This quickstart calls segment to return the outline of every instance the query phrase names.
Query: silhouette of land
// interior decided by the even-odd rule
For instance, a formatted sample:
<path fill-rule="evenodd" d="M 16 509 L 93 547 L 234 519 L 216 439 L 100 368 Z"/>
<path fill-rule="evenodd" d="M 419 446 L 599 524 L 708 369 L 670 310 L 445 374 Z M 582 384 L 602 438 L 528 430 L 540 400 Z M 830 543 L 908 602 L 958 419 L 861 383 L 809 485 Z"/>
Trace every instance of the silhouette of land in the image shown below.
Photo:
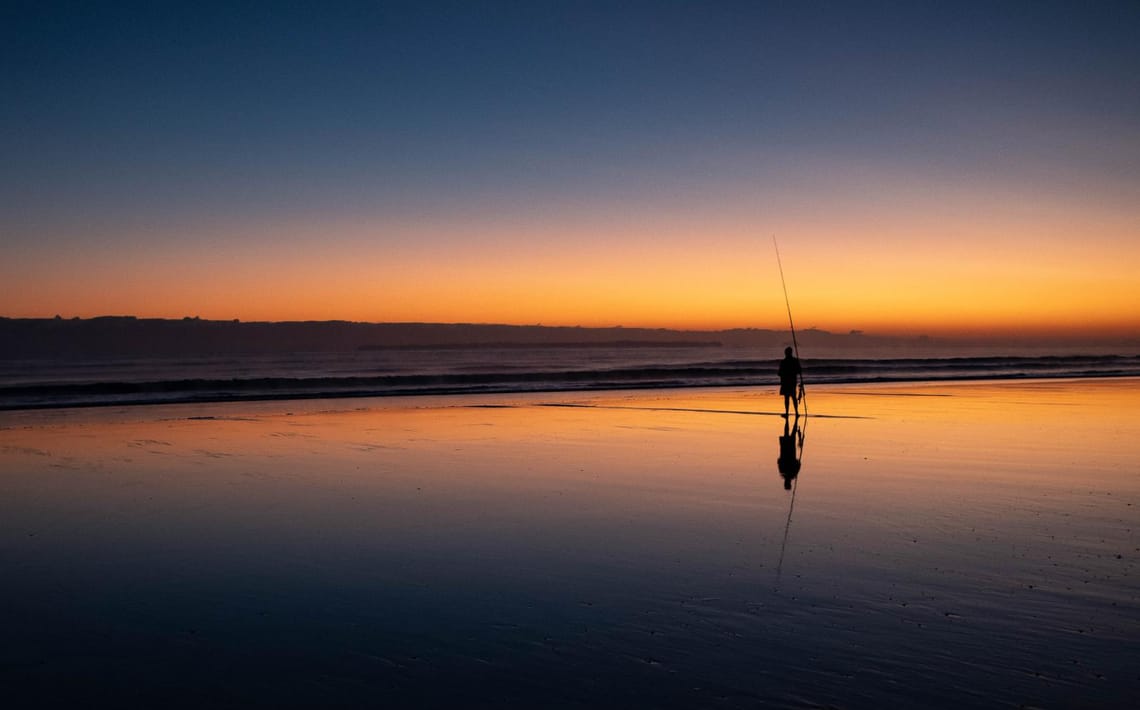
<path fill-rule="evenodd" d="M 615 327 L 603 328 L 527 325 L 409 323 L 368 323 L 343 321 L 249 322 L 197 319 L 147 319 L 130 316 L 105 316 L 86 319 L 24 319 L 0 318 L 0 358 L 11 359 L 65 357 L 125 357 L 294 352 L 344 352 L 358 350 L 433 348 L 624 347 L 676 347 L 751 346 L 781 348 L 788 334 L 784 331 L 752 329 L 701 331 Z M 885 343 L 894 340 L 857 334 L 837 335 L 819 330 L 807 330 L 802 337 L 805 343 L 834 346 L 869 341 Z"/>
<path fill-rule="evenodd" d="M 776 357 L 789 342 L 788 330 L 753 328 L 714 330 L 677 330 L 660 328 L 555 326 L 453 323 L 375 323 L 340 321 L 248 322 L 228 320 L 136 318 L 128 315 L 87 318 L 0 318 L 0 359 L 79 358 L 116 358 L 307 352 L 345 352 L 365 350 L 428 348 L 643 347 L 749 347 L 771 350 Z M 1068 351 L 1086 354 L 1126 353 L 1140 350 L 1140 338 L 1125 339 L 991 338 L 960 339 L 874 335 L 855 330 L 843 334 L 810 328 L 797 331 L 802 349 L 816 357 L 892 356 L 919 357 L 1000 352 L 1008 353 L 1061 354 Z"/>

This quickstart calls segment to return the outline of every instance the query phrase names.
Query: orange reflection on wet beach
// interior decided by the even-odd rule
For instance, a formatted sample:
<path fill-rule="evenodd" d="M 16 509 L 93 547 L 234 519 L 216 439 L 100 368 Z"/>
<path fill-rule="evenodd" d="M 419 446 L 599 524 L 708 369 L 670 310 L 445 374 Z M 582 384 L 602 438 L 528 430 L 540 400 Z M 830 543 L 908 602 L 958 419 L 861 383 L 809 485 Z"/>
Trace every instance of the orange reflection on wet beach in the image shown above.
<path fill-rule="evenodd" d="M 0 599 L 15 666 L 44 657 L 37 674 L 63 681 L 122 658 L 145 659 L 153 673 L 133 680 L 141 687 L 177 685 L 179 677 L 238 667 L 264 697 L 279 697 L 281 670 L 298 659 L 327 678 L 313 694 L 383 683 L 424 690 L 438 677 L 473 678 L 503 688 L 522 677 L 553 698 L 599 674 L 620 673 L 646 697 L 708 701 L 702 689 L 726 682 L 747 697 L 786 693 L 840 705 L 852 678 L 874 667 L 862 687 L 887 698 L 900 685 L 949 689 L 968 676 L 990 700 L 1042 703 L 1052 697 L 1111 705 L 1128 694 L 1128 649 L 1137 637 L 1135 567 L 1140 386 L 1132 379 L 816 387 L 808 390 L 809 417 L 786 423 L 774 388 L 212 404 L 0 414 L 0 560 L 9 572 Z M 774 685 L 754 669 L 779 667 L 794 657 L 799 670 Z M 644 676 L 647 656 L 678 673 Z M 51 639 L 95 651 L 77 660 Z M 800 466 L 789 479 L 788 453 Z"/>

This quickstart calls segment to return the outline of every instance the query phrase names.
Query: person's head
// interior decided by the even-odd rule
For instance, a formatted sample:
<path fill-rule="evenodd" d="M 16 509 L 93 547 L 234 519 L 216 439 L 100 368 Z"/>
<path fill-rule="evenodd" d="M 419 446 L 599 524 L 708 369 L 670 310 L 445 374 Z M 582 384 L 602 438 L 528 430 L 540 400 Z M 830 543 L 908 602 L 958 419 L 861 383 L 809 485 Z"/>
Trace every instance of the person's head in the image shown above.
<path fill-rule="evenodd" d="M 784 351 L 785 357 L 792 357 L 793 353 L 793 349 L 790 347 L 786 347 Z"/>

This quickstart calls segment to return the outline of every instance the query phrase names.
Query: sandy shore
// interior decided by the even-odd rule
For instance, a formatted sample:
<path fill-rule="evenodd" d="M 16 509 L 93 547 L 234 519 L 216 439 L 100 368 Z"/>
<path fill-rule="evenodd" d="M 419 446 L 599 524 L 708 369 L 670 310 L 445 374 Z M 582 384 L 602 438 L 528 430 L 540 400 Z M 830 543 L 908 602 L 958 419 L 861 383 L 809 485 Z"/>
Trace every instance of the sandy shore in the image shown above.
<path fill-rule="evenodd" d="M 33 693 L 45 703 L 217 706 L 564 707 L 995 707 L 1125 707 L 1140 694 L 1140 580 L 1136 563 L 1140 552 L 1140 380 L 1107 379 L 816 388 L 809 395 L 810 418 L 801 420 L 800 473 L 787 484 L 776 468 L 786 424 L 772 388 L 166 406 L 0 413 L 0 623 L 5 631 L 0 673 L 4 688 Z"/>

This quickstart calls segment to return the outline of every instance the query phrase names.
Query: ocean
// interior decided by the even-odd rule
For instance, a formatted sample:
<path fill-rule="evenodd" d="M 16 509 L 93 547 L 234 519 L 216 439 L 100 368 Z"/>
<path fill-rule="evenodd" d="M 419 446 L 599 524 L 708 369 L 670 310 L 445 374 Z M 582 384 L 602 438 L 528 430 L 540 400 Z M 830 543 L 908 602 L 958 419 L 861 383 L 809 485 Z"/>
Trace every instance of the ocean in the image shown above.
<path fill-rule="evenodd" d="M 0 410 L 180 403 L 452 394 L 583 391 L 666 388 L 775 386 L 777 362 L 769 349 L 711 346 L 601 346 L 393 348 L 344 352 L 300 352 L 281 354 L 74 360 L 70 359 L 0 360 Z M 981 355 L 942 357 L 803 358 L 805 384 L 824 384 L 1140 376 L 1140 355 Z"/>

